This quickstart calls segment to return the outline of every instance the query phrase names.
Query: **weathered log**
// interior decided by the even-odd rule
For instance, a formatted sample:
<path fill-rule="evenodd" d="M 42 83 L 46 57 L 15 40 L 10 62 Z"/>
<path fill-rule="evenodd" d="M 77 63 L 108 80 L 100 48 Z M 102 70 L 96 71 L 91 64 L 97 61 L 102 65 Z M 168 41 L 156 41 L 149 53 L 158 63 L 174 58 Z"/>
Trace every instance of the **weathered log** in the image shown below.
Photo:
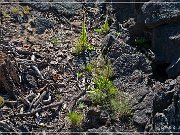
<path fill-rule="evenodd" d="M 0 93 L 5 94 L 7 93 L 11 98 L 15 98 L 16 100 L 16 97 L 14 93 L 14 91 L 19 84 L 20 84 L 20 80 L 18 75 L 18 71 L 16 66 L 15 61 L 11 60 L 10 56 L 0 51 Z"/>

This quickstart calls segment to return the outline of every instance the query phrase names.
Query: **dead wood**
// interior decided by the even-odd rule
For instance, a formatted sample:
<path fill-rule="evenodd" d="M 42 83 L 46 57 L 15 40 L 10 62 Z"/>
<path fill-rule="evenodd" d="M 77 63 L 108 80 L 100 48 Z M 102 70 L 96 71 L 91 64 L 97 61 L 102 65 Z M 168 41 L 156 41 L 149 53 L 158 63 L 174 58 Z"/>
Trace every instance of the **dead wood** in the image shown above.
<path fill-rule="evenodd" d="M 16 98 L 14 91 L 15 87 L 19 85 L 20 84 L 20 80 L 18 75 L 18 71 L 15 61 L 11 60 L 9 56 L 2 52 L 0 52 L 0 85 L 1 93 L 8 93 L 10 97 L 17 99 Z"/>
<path fill-rule="evenodd" d="M 38 108 L 35 110 L 30 111 L 32 112 L 23 113 L 16 114 L 14 115 L 10 115 L 14 117 L 17 116 L 22 117 L 27 116 L 31 116 L 42 111 L 44 111 L 54 107 L 58 107 L 57 106 L 61 107 L 64 101 L 65 100 L 61 100 L 60 102 L 53 103 L 49 105 L 41 107 L 42 108 Z"/>

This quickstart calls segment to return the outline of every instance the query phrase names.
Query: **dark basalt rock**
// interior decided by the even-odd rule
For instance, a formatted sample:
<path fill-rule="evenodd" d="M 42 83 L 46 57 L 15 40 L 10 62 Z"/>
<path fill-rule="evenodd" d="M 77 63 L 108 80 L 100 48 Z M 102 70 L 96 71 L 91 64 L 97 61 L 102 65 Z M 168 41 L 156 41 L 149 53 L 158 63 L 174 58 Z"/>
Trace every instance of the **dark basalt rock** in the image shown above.
<path fill-rule="evenodd" d="M 176 24 L 167 25 L 164 25 L 154 29 L 153 32 L 153 37 L 152 48 L 154 52 L 156 55 L 156 61 L 160 63 L 169 63 L 170 65 L 166 70 L 167 73 L 169 77 L 175 77 L 179 75 L 180 73 L 180 64 L 179 60 L 180 56 L 180 43 L 178 43 L 178 38 L 175 38 L 178 32 L 179 34 L 180 32 L 180 25 Z"/>
<path fill-rule="evenodd" d="M 156 54 L 156 60 L 160 62 L 169 63 L 173 61 L 176 61 L 180 56 L 180 44 L 175 44 L 172 40 L 168 40 L 173 36 L 176 36 L 177 33 L 180 33 L 180 25 L 176 24 L 178 25 L 172 24 L 174 25 L 164 25 L 157 28 L 153 30 L 153 49 Z"/>
<path fill-rule="evenodd" d="M 105 111 L 100 110 L 97 108 L 90 108 L 87 113 L 86 121 L 87 119 L 87 121 L 85 125 L 87 125 L 84 127 L 88 128 L 87 127 L 89 128 L 87 129 L 98 128 L 102 126 L 107 124 L 105 123 L 109 120 L 109 116 L 107 112 Z"/>
<path fill-rule="evenodd" d="M 25 4 L 27 4 L 32 7 L 38 10 L 43 12 L 46 11 L 52 12 L 59 16 L 63 15 L 66 16 L 71 16 L 79 13 L 77 12 L 80 10 L 81 10 L 82 5 L 81 3 L 77 3 L 77 1 L 75 0 L 69 0 L 68 2 L 63 0 L 52 0 L 53 3 L 49 2 L 49 0 L 20 0 L 20 2 L 25 2 Z"/>
<path fill-rule="evenodd" d="M 178 0 L 172 0 L 168 1 L 164 0 L 151 0 L 148 2 L 144 3 L 142 7 L 142 11 L 144 16 L 144 22 L 146 27 L 152 29 L 152 49 L 154 52 L 156 56 L 156 62 L 160 64 L 169 64 L 169 66 L 168 67 L 164 67 L 169 78 L 173 78 L 177 77 L 180 73 L 180 64 L 179 60 L 180 56 L 180 44 L 179 40 L 180 26 L 180 4 Z"/>
<path fill-rule="evenodd" d="M 155 93 L 155 97 L 153 100 L 153 107 L 152 120 L 147 126 L 151 127 L 151 131 L 160 132 L 180 132 L 180 92 L 180 76 L 173 80 L 168 80 L 163 84 L 157 86 L 159 87 L 156 87 L 157 84 L 155 84 L 155 89 L 159 91 L 156 95 Z M 157 88 L 160 87 L 160 89 Z"/>
<path fill-rule="evenodd" d="M 27 23 L 28 21 L 28 16 L 26 15 L 13 14 L 12 17 L 14 22 L 23 23 Z"/>
<path fill-rule="evenodd" d="M 114 75 L 115 77 L 122 76 L 126 76 L 131 75 L 134 71 L 138 69 L 139 70 L 147 73 L 151 71 L 151 63 L 146 57 L 146 56 L 139 52 L 138 51 L 136 48 L 129 45 L 123 42 L 118 42 L 120 41 L 115 40 L 114 36 L 110 33 L 104 39 L 102 43 L 102 50 L 103 54 L 107 54 L 107 55 L 110 59 L 113 65 L 114 69 Z"/>
<path fill-rule="evenodd" d="M 47 28 L 48 29 L 53 28 L 54 24 L 54 23 L 49 20 L 45 18 L 44 18 L 39 17 L 35 19 L 33 23 L 33 24 L 35 28 L 37 33 L 39 34 L 43 34 Z"/>
<path fill-rule="evenodd" d="M 163 24 L 174 23 L 180 22 L 180 3 L 176 3 L 180 1 L 178 0 L 168 0 L 170 1 L 164 0 L 151 0 L 151 1 L 144 3 L 143 7 L 142 5 L 142 10 L 145 17 L 145 23 L 147 27 L 153 28 Z"/>

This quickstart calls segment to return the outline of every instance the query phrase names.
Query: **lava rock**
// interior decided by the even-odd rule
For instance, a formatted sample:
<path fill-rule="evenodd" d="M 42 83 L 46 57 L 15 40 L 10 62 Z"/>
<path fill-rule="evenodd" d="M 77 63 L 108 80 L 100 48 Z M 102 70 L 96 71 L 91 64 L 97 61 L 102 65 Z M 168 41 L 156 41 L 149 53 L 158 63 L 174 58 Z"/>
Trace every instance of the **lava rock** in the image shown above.
<path fill-rule="evenodd" d="M 26 4 L 27 4 L 33 8 L 34 8 L 40 11 L 45 12 L 43 11 L 48 12 L 46 11 L 54 13 L 59 16 L 63 15 L 66 16 L 72 16 L 79 13 L 78 12 L 80 9 L 81 11 L 82 5 L 81 3 L 74 3 L 78 1 L 74 0 L 69 0 L 68 3 L 66 1 L 62 0 L 52 0 L 52 3 L 47 0 L 20 0 L 20 2 L 26 2 Z"/>
<path fill-rule="evenodd" d="M 155 125 L 154 123 L 155 129 L 153 129 L 157 132 L 169 132 L 172 130 L 167 126 L 168 124 L 168 120 L 163 113 L 157 113 L 154 118 L 154 121 Z"/>
<path fill-rule="evenodd" d="M 180 33 L 180 25 L 173 24 L 171 25 L 164 25 L 154 29 L 153 32 L 153 41 L 152 45 L 154 52 L 156 55 L 156 60 L 160 62 L 169 63 L 173 61 L 176 61 L 180 56 L 180 44 L 175 44 L 172 40 L 168 40 L 173 36 L 174 36 L 178 33 Z"/>
<path fill-rule="evenodd" d="M 14 22 L 17 22 L 21 24 L 22 23 L 27 23 L 28 21 L 28 16 L 26 15 L 13 14 L 12 17 Z"/>
<path fill-rule="evenodd" d="M 177 79 L 172 80 L 168 80 L 163 84 L 160 86 L 162 87 L 161 90 L 163 91 L 158 92 L 155 96 L 153 100 L 153 107 L 152 120 L 148 125 L 147 123 L 147 127 L 151 127 L 152 128 L 151 131 L 158 132 L 179 132 L 180 130 L 180 92 L 180 88 L 179 81 L 180 77 L 175 78 Z"/>
<path fill-rule="evenodd" d="M 103 54 L 107 54 L 108 57 L 111 61 L 113 66 L 114 76 L 117 77 L 122 76 L 126 76 L 131 75 L 134 71 L 138 69 L 139 70 L 147 73 L 150 72 L 151 72 L 151 63 L 146 57 L 146 56 L 139 52 L 138 51 L 136 48 L 129 45 L 123 42 L 120 42 L 114 38 L 114 37 L 110 32 L 104 39 L 102 43 L 102 52 Z"/>
<path fill-rule="evenodd" d="M 38 34 L 43 34 L 47 28 L 48 29 L 53 28 L 54 25 L 53 22 L 52 22 L 49 20 L 45 18 L 44 18 L 39 17 L 35 19 L 33 24 L 34 24 L 36 31 Z"/>
<path fill-rule="evenodd" d="M 156 55 L 155 56 L 156 61 L 159 63 L 169 63 L 170 65 L 166 70 L 167 73 L 170 78 L 175 77 L 179 75 L 180 73 L 180 64 L 179 60 L 180 56 L 180 43 L 174 42 L 172 39 L 172 37 L 177 35 L 177 33 L 180 33 L 180 25 L 176 24 L 168 24 L 170 25 L 165 25 L 154 28 L 153 32 L 152 47 L 153 50 Z"/>
<path fill-rule="evenodd" d="M 98 108 L 90 108 L 87 113 L 87 118 L 86 116 L 87 122 L 85 125 L 89 128 L 87 129 L 92 128 L 98 128 L 104 125 L 105 125 L 109 118 L 109 116 L 107 112 L 103 111 Z"/>
<path fill-rule="evenodd" d="M 109 132 L 111 132 L 107 127 L 103 126 L 101 128 L 100 126 L 97 130 L 96 128 L 88 129 L 87 134 L 88 135 L 112 135 L 114 134 Z"/>
<path fill-rule="evenodd" d="M 112 4 L 113 9 L 117 12 L 116 15 L 117 18 L 119 22 L 122 22 L 127 19 L 131 17 L 134 17 L 134 10 L 133 5 L 135 4 L 131 3 L 115 3 L 118 2 L 123 2 L 119 0 L 112 0 L 113 3 Z M 134 2 L 131 0 L 126 0 L 126 2 Z"/>
<path fill-rule="evenodd" d="M 137 69 L 142 71 L 147 72 L 151 70 L 151 68 L 149 64 L 147 59 L 141 54 L 123 54 L 117 58 L 113 63 L 114 73 L 115 75 L 113 76 L 126 76 L 130 75 Z"/>
<path fill-rule="evenodd" d="M 170 78 L 176 77 L 176 76 L 180 74 L 180 59 L 179 57 L 177 61 L 172 63 L 166 70 L 167 73 Z"/>
<path fill-rule="evenodd" d="M 167 2 L 167 0 L 151 0 L 151 1 L 144 3 L 144 5 L 142 7 L 142 11 L 145 17 L 145 23 L 147 27 L 153 28 L 163 24 L 173 23 L 178 22 L 180 22 L 180 5 L 179 0 L 171 0 L 171 2 Z"/>
<path fill-rule="evenodd" d="M 37 86 L 37 78 L 35 76 L 25 73 L 23 74 L 22 75 L 22 79 L 23 85 L 29 88 L 37 88 L 38 84 Z"/>
<path fill-rule="evenodd" d="M 146 114 L 146 110 L 145 109 L 143 110 L 139 110 L 135 111 L 133 118 L 133 121 L 141 126 L 145 126 L 147 123 L 149 119 L 147 115 Z"/>
<path fill-rule="evenodd" d="M 80 3 L 74 3 L 78 1 L 74 0 L 69 0 L 68 3 L 63 0 L 53 0 L 53 2 L 63 2 L 61 3 L 56 3 L 52 4 L 52 5 L 51 9 L 54 10 L 59 14 L 61 14 L 67 16 L 71 16 L 79 13 L 77 12 L 82 9 L 82 4 Z"/>

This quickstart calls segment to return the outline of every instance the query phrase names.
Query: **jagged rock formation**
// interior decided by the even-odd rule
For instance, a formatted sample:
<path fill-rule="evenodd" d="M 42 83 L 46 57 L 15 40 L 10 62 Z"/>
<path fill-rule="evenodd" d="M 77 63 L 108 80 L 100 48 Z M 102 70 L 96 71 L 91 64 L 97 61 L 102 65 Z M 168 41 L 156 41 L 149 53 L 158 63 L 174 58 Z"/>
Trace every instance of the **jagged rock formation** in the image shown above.
<path fill-rule="evenodd" d="M 175 3 L 179 1 L 177 0 L 172 0 L 171 3 L 159 3 L 162 2 L 168 2 L 164 0 L 152 0 L 143 4 L 142 9 L 143 13 L 145 17 L 145 21 L 144 19 L 145 24 L 148 28 L 152 28 L 153 30 L 152 35 L 153 33 L 152 44 L 152 49 L 156 55 L 156 59 L 158 63 L 166 63 L 170 65 L 166 68 L 166 71 L 169 77 L 175 77 L 180 74 L 180 60 L 179 62 L 180 54 L 180 44 L 177 42 L 178 38 L 180 31 L 180 3 Z M 152 3 L 154 2 L 160 2 L 158 3 Z"/>

